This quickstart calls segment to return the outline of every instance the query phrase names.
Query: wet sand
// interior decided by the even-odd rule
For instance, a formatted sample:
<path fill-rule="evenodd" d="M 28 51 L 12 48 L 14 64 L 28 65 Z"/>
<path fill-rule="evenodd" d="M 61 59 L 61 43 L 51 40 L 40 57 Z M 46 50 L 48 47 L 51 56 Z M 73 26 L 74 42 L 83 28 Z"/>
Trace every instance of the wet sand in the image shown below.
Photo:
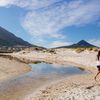
<path fill-rule="evenodd" d="M 41 78 L 37 80 L 29 77 L 26 78 L 25 76 L 25 79 L 23 79 L 20 77 L 18 78 L 17 78 L 10 80 L 4 81 L 0 83 L 0 100 L 25 100 L 23 98 L 28 95 L 32 93 L 33 91 L 36 92 L 34 91 L 45 83 L 46 85 L 47 81 L 46 80 L 48 79 L 44 78 Z"/>

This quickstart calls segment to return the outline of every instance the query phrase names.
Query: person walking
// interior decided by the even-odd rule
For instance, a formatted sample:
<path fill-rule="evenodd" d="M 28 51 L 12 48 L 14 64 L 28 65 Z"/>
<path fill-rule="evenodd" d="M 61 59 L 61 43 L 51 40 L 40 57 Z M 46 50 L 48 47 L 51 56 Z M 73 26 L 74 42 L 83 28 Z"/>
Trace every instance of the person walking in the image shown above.
<path fill-rule="evenodd" d="M 94 78 L 96 80 L 98 75 L 100 74 L 100 51 L 99 49 L 97 56 L 97 68 L 98 70 Z"/>

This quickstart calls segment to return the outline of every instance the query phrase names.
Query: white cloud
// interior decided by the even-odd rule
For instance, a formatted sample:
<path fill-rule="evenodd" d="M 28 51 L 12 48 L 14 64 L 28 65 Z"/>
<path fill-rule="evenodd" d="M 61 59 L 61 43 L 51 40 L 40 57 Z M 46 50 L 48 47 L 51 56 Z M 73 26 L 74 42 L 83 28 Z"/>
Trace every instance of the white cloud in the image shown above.
<path fill-rule="evenodd" d="M 10 5 L 14 3 L 14 0 L 0 0 L 0 6 L 2 7 Z"/>
<path fill-rule="evenodd" d="M 34 8 L 33 6 L 33 10 L 29 11 L 31 12 L 28 12 L 23 21 L 22 24 L 25 29 L 27 29 L 27 31 L 35 36 L 47 36 L 54 37 L 55 35 L 59 37 L 59 30 L 60 32 L 63 28 L 71 26 L 76 26 L 85 25 L 93 22 L 99 19 L 100 17 L 100 7 L 99 5 L 100 1 L 98 0 L 93 0 L 89 1 L 85 0 L 81 0 L 66 2 L 62 0 L 62 2 L 61 3 L 57 3 L 54 5 L 49 5 L 49 7 L 44 4 L 43 9 L 40 9 L 34 10 Z M 50 0 L 51 2 L 52 2 L 52 0 Z M 51 3 L 49 3 L 51 4 L 53 3 Z M 85 2 L 86 1 L 88 2 Z M 48 3 L 47 4 L 48 6 Z"/>
<path fill-rule="evenodd" d="M 33 10 L 37 9 L 50 6 L 51 5 L 57 2 L 61 1 L 63 0 L 0 0 L 0 6 L 3 6 L 14 5 L 27 9 L 31 10 L 35 9 Z"/>
<path fill-rule="evenodd" d="M 50 45 L 49 47 L 58 47 L 63 46 L 67 46 L 73 43 L 70 42 L 62 41 L 57 40 L 59 41 L 53 41 Z"/>
<path fill-rule="evenodd" d="M 100 39 L 92 39 L 88 40 L 88 42 L 97 46 L 100 47 Z"/>
<path fill-rule="evenodd" d="M 16 0 L 15 3 L 15 5 L 25 8 L 31 10 L 39 9 L 42 8 L 47 7 L 57 2 L 62 1 L 63 0 L 25 0 L 27 1 L 23 0 Z"/>

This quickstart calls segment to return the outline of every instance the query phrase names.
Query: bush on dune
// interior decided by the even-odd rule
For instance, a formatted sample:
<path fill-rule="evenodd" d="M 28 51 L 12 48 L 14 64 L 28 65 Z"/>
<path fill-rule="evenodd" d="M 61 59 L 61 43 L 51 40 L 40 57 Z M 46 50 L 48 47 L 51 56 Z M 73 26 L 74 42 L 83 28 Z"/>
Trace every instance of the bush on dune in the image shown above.
<path fill-rule="evenodd" d="M 80 53 L 86 50 L 85 48 L 77 48 L 75 51 L 78 53 Z"/>

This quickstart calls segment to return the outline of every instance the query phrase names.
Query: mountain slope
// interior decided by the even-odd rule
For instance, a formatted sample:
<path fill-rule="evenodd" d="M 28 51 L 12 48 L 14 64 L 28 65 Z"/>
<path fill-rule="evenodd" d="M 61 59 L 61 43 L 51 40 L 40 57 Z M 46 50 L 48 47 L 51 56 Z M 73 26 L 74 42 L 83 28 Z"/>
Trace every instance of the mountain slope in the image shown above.
<path fill-rule="evenodd" d="M 33 45 L 25 41 L 20 38 L 16 37 L 15 35 L 1 27 L 0 28 L 0 46 L 36 46 L 34 45 Z"/>
<path fill-rule="evenodd" d="M 78 43 L 67 46 L 56 47 L 59 48 L 89 48 L 98 47 L 96 46 L 91 44 L 84 40 L 79 41 Z"/>

